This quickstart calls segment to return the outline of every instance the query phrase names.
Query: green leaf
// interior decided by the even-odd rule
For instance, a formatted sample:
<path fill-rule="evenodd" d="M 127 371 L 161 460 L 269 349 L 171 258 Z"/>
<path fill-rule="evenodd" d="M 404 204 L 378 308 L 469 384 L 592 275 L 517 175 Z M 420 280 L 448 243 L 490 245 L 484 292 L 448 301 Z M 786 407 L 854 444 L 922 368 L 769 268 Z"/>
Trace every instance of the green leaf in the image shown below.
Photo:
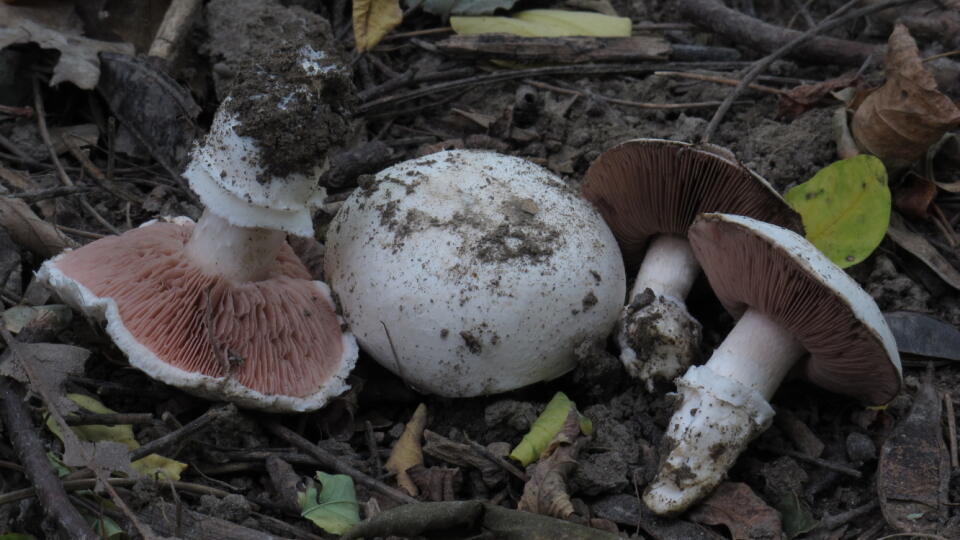
<path fill-rule="evenodd" d="M 81 510 L 81 513 L 101 539 L 110 540 L 118 540 L 126 537 L 126 532 L 112 519 L 105 515 L 95 515 L 85 510 Z"/>
<path fill-rule="evenodd" d="M 467 35 L 489 33 L 504 33 L 527 37 L 592 36 L 597 37 L 626 37 L 631 35 L 631 19 L 587 12 L 539 9 L 519 12 L 510 17 L 451 17 L 450 22 L 456 34 Z"/>
<path fill-rule="evenodd" d="M 36 537 L 32 535 L 23 533 L 8 533 L 6 534 L 0 534 L 0 540 L 36 540 Z"/>
<path fill-rule="evenodd" d="M 557 392 L 520 442 L 510 453 L 510 457 L 519 462 L 525 466 L 538 460 L 540 456 L 561 429 L 571 410 L 575 410 L 575 404 L 562 392 Z M 593 431 L 592 422 L 585 417 L 580 416 L 580 428 L 582 433 L 589 436 Z"/>
<path fill-rule="evenodd" d="M 424 11 L 437 15 L 445 16 L 450 15 L 477 15 L 492 14 L 497 9 L 510 9 L 515 4 L 517 0 L 423 0 L 422 5 Z M 408 7 L 420 3 L 419 0 L 409 0 L 405 3 Z"/>
<path fill-rule="evenodd" d="M 784 533 L 791 539 L 814 529 L 818 524 L 818 520 L 815 519 L 809 509 L 799 498 L 795 492 L 784 493 L 775 507 L 781 513 L 782 519 L 782 525 Z"/>
<path fill-rule="evenodd" d="M 862 261 L 880 244 L 888 228 L 891 211 L 891 197 L 887 182 L 886 170 L 878 158 L 868 155 L 860 155 L 849 159 L 838 161 L 822 169 L 810 180 L 793 188 L 786 193 L 785 199 L 802 217 L 807 239 L 839 266 L 845 268 Z"/>
<path fill-rule="evenodd" d="M 321 484 L 319 494 L 316 486 L 312 480 L 307 481 L 305 490 L 298 493 L 298 499 L 300 503 L 303 517 L 307 518 L 322 529 L 332 534 L 342 535 L 355 525 L 360 522 L 358 504 L 353 479 L 346 475 L 332 475 L 317 471 L 316 478 Z"/>

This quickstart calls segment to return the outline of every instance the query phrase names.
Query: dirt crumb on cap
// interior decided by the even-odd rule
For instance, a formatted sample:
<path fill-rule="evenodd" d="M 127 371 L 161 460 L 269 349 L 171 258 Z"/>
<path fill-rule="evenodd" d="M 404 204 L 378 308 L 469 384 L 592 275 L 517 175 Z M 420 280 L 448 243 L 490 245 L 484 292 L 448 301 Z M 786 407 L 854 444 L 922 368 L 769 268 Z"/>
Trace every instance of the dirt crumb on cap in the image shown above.
<path fill-rule="evenodd" d="M 263 183 L 293 174 L 314 175 L 316 167 L 323 167 L 329 155 L 341 148 L 350 131 L 349 119 L 356 99 L 349 71 L 342 60 L 334 51 L 315 49 L 309 45 L 284 45 L 237 75 L 228 100 L 222 105 L 238 116 L 237 134 L 256 140 L 260 149 L 257 165 L 263 167 L 259 179 Z"/>

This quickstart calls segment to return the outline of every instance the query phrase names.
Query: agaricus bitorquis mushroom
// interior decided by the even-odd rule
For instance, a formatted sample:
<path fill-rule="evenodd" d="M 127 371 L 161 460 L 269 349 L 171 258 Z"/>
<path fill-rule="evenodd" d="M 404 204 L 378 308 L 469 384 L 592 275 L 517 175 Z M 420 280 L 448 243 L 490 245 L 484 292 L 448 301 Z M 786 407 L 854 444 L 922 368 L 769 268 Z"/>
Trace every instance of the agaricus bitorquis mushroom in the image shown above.
<path fill-rule="evenodd" d="M 801 219 L 765 180 L 739 163 L 724 148 L 657 139 L 638 139 L 622 143 L 599 156 L 587 170 L 581 192 L 599 210 L 617 238 L 629 269 L 640 268 L 617 327 L 617 340 L 621 350 L 621 360 L 630 374 L 643 380 L 651 391 L 656 379 L 672 380 L 696 360 L 701 338 L 701 325 L 687 310 L 685 300 L 700 270 L 686 239 L 687 230 L 697 215 L 703 212 L 721 212 L 749 216 L 798 231 L 802 230 Z"/>
<path fill-rule="evenodd" d="M 527 160 L 486 151 L 443 151 L 397 164 L 359 187 L 345 202 L 328 228 L 324 272 L 362 349 L 381 364 L 419 390 L 450 397 L 467 397 L 507 391 L 562 375 L 575 366 L 575 348 L 583 342 L 606 338 L 615 323 L 626 291 L 624 268 L 616 241 L 598 213 L 558 177 Z"/>
<path fill-rule="evenodd" d="M 875 301 L 848 275 L 802 237 L 789 230 L 742 216 L 705 213 L 690 227 L 688 237 L 694 253 L 722 305 L 739 320 L 705 365 L 692 367 L 676 382 L 682 399 L 664 434 L 670 448 L 654 481 L 646 489 L 643 500 L 654 513 L 668 515 L 681 512 L 714 489 L 748 443 L 770 425 L 774 412 L 768 402 L 788 372 L 808 354 L 802 368 L 807 378 L 821 387 L 875 405 L 887 402 L 899 392 L 902 368 L 894 339 Z"/>
<path fill-rule="evenodd" d="M 118 236 L 106 237 L 45 262 L 38 275 L 70 303 L 97 319 L 106 319 L 106 330 L 134 366 L 156 379 L 202 396 L 232 401 L 244 407 L 280 412 L 314 410 L 348 388 L 346 379 L 359 353 L 353 336 L 343 330 L 327 285 L 312 278 L 285 240 L 287 234 L 313 237 L 311 211 L 325 196 L 316 181 L 325 168 L 328 154 L 337 150 L 347 131 L 344 105 L 338 102 L 351 83 L 335 58 L 306 46 L 272 53 L 271 57 L 244 74 L 217 112 L 210 134 L 195 147 L 184 175 L 207 208 L 196 225 L 187 217 L 149 223 Z"/>

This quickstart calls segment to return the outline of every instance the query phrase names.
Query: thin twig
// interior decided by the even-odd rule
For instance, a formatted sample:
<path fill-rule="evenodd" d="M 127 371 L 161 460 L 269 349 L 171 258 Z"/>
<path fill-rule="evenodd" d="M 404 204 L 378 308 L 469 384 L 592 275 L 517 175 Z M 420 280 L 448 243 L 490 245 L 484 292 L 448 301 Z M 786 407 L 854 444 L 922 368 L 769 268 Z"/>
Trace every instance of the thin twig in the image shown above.
<path fill-rule="evenodd" d="M 826 31 L 846 22 L 892 7 L 907 4 L 915 0 L 887 0 L 843 15 L 861 1 L 859 0 L 850 0 L 817 25 L 753 64 L 741 78 L 738 84 L 725 98 L 722 105 L 718 108 L 703 134 L 701 142 L 705 143 L 709 142 L 723 118 L 735 100 L 760 73 L 767 69 L 772 63 L 793 49 L 816 35 Z"/>
<path fill-rule="evenodd" d="M 0 376 L 0 415 L 6 428 L 7 435 L 16 450 L 27 477 L 34 487 L 30 488 L 40 500 L 41 505 L 46 513 L 60 526 L 69 537 L 94 540 L 98 537 L 73 505 L 69 502 L 65 488 L 48 460 L 44 445 L 24 403 L 24 390 L 19 382 Z M 16 350 L 17 344 L 6 330 L 2 328 L 2 336 L 12 354 L 17 354 Z"/>
<path fill-rule="evenodd" d="M 507 472 L 525 483 L 529 480 L 528 476 L 521 470 L 506 460 L 492 452 L 484 446 L 472 440 L 467 439 L 467 443 L 477 452 L 481 455 L 497 465 Z"/>
<path fill-rule="evenodd" d="M 107 414 L 85 413 L 76 413 L 65 417 L 67 424 L 72 426 L 79 425 L 117 425 L 140 424 L 152 424 L 155 420 L 151 413 L 117 413 Z"/>
<path fill-rule="evenodd" d="M 180 481 L 170 481 L 169 484 L 177 489 L 203 495 L 213 495 L 221 498 L 231 494 L 227 491 L 200 484 Z M 36 486 L 0 494 L 0 505 L 6 504 L 38 495 Z M 65 491 L 70 492 L 95 488 L 97 479 L 84 479 L 66 480 L 61 483 Z M 106 483 L 115 487 L 132 487 L 140 480 L 135 478 L 109 478 Z M 165 483 L 157 483 L 162 487 L 168 485 Z"/>
<path fill-rule="evenodd" d="M 776 447 L 762 447 L 763 450 L 784 455 L 819 466 L 823 468 L 844 474 L 856 478 L 862 478 L 862 473 L 855 469 L 830 461 L 820 458 L 810 456 L 801 452 L 795 451 L 788 449 Z"/>
<path fill-rule="evenodd" d="M 364 104 L 358 107 L 358 114 L 365 114 L 374 109 L 397 104 L 442 92 L 518 79 L 560 75 L 571 75 L 575 76 L 630 73 L 635 74 L 642 74 L 664 69 L 682 71 L 698 69 L 720 70 L 737 69 L 744 66 L 745 62 L 678 62 L 674 63 L 652 62 L 637 62 L 626 64 L 586 64 L 569 66 L 552 66 L 504 71 L 463 78 L 413 90 L 405 93 L 383 97 Z"/>
<path fill-rule="evenodd" d="M 948 431 L 948 444 L 951 460 L 951 466 L 955 469 L 960 467 L 960 456 L 958 456 L 956 419 L 954 406 L 950 392 L 944 392 L 943 398 L 945 406 Z"/>
<path fill-rule="evenodd" d="M 105 235 L 98 233 L 91 232 L 66 226 L 57 224 L 54 224 L 54 227 L 66 233 L 71 234 L 78 236 L 96 240 L 105 237 Z"/>
<path fill-rule="evenodd" d="M 75 185 L 76 186 L 59 186 L 51 188 L 10 194 L 6 196 L 13 198 L 18 198 L 29 204 L 35 203 L 39 201 L 90 192 L 96 189 L 92 187 Z"/>
<path fill-rule="evenodd" d="M 237 411 L 236 406 L 231 404 L 213 406 L 200 416 L 185 425 L 180 429 L 170 433 L 143 445 L 131 453 L 131 461 L 135 461 L 154 453 L 158 453 L 188 438 L 204 428 L 212 422 L 235 415 Z"/>
<path fill-rule="evenodd" d="M 63 184 L 67 186 L 73 186 L 74 182 L 67 174 L 58 156 L 52 141 L 45 119 L 45 111 L 43 102 L 39 87 L 39 83 L 38 79 L 34 77 L 32 81 L 33 85 L 34 103 L 37 114 L 37 122 L 40 133 L 56 170 Z M 113 234 L 119 234 L 118 230 L 101 216 L 90 204 L 83 195 L 79 195 L 79 200 L 82 207 L 97 221 Z"/>
<path fill-rule="evenodd" d="M 683 103 L 665 103 L 639 102 L 609 97 L 598 94 L 566 88 L 551 84 L 529 79 L 525 79 L 523 82 L 531 86 L 563 94 L 592 98 L 613 104 L 621 105 L 650 110 L 672 110 L 715 107 L 721 105 L 720 101 L 697 102 Z"/>
<path fill-rule="evenodd" d="M 863 505 L 838 514 L 833 515 L 822 518 L 816 528 L 830 531 L 838 528 L 853 520 L 871 512 L 879 507 L 879 500 L 874 500 Z"/>
<path fill-rule="evenodd" d="M 295 432 L 274 422 L 270 422 L 266 426 L 268 430 L 285 441 L 299 448 L 322 463 L 326 467 L 338 473 L 350 476 L 354 481 L 388 497 L 399 503 L 417 503 L 417 499 L 395 489 L 345 463 L 332 454 L 310 442 Z"/>
<path fill-rule="evenodd" d="M 663 76 L 683 78 L 698 80 L 733 86 L 739 85 L 739 81 L 736 79 L 706 74 L 691 72 L 669 71 L 657 71 L 652 74 L 655 76 Z M 779 95 L 787 94 L 788 92 L 783 89 L 752 83 L 747 86 L 754 90 Z"/>

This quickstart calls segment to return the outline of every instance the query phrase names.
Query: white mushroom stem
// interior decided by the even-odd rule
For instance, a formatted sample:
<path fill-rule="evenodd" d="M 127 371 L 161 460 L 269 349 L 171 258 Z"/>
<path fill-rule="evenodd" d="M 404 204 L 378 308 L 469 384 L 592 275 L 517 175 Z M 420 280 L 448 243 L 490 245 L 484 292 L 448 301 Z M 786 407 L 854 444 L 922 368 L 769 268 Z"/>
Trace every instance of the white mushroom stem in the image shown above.
<path fill-rule="evenodd" d="M 651 392 L 657 379 L 672 380 L 690 366 L 697 357 L 701 334 L 700 324 L 686 310 L 685 299 L 701 269 L 687 240 L 679 236 L 663 234 L 655 237 L 649 245 L 627 304 L 622 313 L 617 338 L 621 351 L 620 358 L 629 374 L 644 381 Z M 644 298 L 643 294 L 649 288 L 654 294 L 652 298 Z"/>
<path fill-rule="evenodd" d="M 749 309 L 704 366 L 693 366 L 676 383 L 683 399 L 671 419 L 666 433 L 671 449 L 656 478 L 643 495 L 645 503 L 654 513 L 668 515 L 680 513 L 714 489 L 750 441 L 770 426 L 774 412 L 768 401 L 793 365 L 806 351 L 789 331 L 757 310 Z"/>
<path fill-rule="evenodd" d="M 631 302 L 648 288 L 658 295 L 671 297 L 682 302 L 689 292 L 695 279 L 700 271 L 700 267 L 687 240 L 678 236 L 664 234 L 655 236 L 648 247 L 630 295 Z"/>
<path fill-rule="evenodd" d="M 268 277 L 285 238 L 285 232 L 271 229 L 240 227 L 232 225 L 225 219 L 205 209 L 185 249 L 189 257 L 208 273 L 221 275 L 235 281 L 259 281 Z"/>

